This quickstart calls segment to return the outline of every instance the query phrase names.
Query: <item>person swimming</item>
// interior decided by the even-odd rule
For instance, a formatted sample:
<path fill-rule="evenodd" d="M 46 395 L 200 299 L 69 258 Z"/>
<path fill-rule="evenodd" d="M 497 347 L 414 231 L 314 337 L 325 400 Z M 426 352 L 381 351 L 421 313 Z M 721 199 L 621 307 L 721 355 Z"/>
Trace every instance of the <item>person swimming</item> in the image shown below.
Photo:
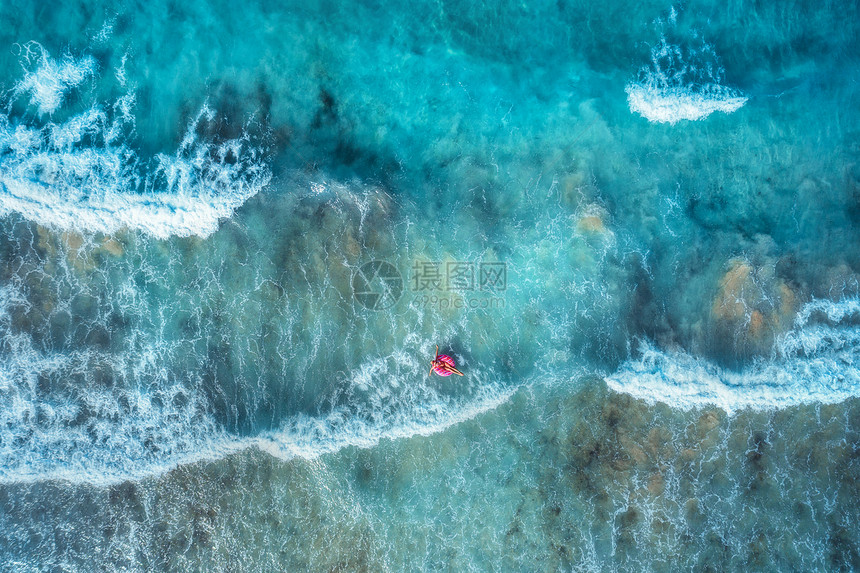
<path fill-rule="evenodd" d="M 450 356 L 438 353 L 438 344 L 436 347 L 436 357 L 431 362 L 431 369 L 427 376 L 431 376 L 434 371 L 441 376 L 449 376 L 452 374 L 463 376 L 463 373 L 458 370 L 455 366 L 455 362 Z"/>

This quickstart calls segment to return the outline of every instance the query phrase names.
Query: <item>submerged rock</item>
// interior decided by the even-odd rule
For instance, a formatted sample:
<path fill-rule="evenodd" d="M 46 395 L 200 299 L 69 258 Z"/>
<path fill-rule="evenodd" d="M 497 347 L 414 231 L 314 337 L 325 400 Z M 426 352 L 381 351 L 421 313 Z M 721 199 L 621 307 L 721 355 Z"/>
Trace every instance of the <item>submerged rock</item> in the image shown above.
<path fill-rule="evenodd" d="M 102 242 L 101 246 L 101 250 L 112 255 L 116 257 L 121 257 L 124 253 L 124 249 L 122 245 L 115 239 L 110 237 L 106 237 Z"/>
<path fill-rule="evenodd" d="M 729 262 L 730 267 L 720 280 L 719 290 L 712 305 L 712 315 L 719 320 L 737 320 L 743 318 L 747 312 L 748 304 L 747 300 L 755 286 L 751 278 L 752 266 L 746 261 L 738 259 Z"/>
<path fill-rule="evenodd" d="M 745 359 L 755 355 L 763 355 L 770 352 L 775 337 L 792 327 L 798 304 L 798 297 L 786 281 L 775 274 L 773 265 L 767 264 L 755 264 L 747 259 L 737 258 L 729 261 L 728 268 L 719 281 L 719 285 L 711 305 L 710 313 L 719 346 L 724 347 L 726 352 L 738 359 Z"/>
<path fill-rule="evenodd" d="M 601 218 L 595 215 L 591 215 L 580 218 L 577 222 L 576 227 L 578 231 L 585 233 L 601 233 L 605 231 L 605 227 Z"/>

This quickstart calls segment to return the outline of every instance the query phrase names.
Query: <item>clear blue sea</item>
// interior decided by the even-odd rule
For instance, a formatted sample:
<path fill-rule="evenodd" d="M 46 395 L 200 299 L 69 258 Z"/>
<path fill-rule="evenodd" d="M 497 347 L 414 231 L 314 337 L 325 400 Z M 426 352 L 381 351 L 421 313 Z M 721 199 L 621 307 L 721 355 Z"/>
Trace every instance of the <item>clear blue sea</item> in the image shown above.
<path fill-rule="evenodd" d="M 537 571 L 860 571 L 860 5 L 845 1 L 536 2 L 443 0 L 231 2 L 225 0 L 71 1 L 0 0 L 0 572 Z M 465 375 L 427 375 L 438 346 Z"/>

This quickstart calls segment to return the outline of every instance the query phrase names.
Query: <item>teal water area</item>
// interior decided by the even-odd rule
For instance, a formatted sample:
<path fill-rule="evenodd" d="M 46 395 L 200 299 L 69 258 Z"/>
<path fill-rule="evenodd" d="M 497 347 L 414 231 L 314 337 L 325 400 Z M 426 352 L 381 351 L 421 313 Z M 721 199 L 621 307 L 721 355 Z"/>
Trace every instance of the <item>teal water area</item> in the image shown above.
<path fill-rule="evenodd" d="M 0 571 L 798 570 L 860 568 L 857 500 L 860 375 L 860 170 L 857 6 L 850 3 L 568 3 L 564 2 L 250 3 L 160 1 L 147 3 L 6 3 L 0 10 Z M 466 375 L 443 378 L 426 374 L 437 343 Z"/>

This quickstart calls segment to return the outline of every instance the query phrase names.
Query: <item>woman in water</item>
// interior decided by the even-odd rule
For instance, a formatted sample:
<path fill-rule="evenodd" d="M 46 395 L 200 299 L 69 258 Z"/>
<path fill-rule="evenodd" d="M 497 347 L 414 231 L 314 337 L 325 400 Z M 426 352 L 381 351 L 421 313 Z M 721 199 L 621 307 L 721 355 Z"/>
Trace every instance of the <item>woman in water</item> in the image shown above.
<path fill-rule="evenodd" d="M 436 355 L 435 359 L 431 361 L 431 369 L 427 376 L 430 376 L 434 371 L 441 376 L 450 376 L 451 374 L 464 375 L 455 366 L 455 362 L 450 356 L 444 355 L 440 355 L 438 352 L 438 344 L 436 347 Z"/>

